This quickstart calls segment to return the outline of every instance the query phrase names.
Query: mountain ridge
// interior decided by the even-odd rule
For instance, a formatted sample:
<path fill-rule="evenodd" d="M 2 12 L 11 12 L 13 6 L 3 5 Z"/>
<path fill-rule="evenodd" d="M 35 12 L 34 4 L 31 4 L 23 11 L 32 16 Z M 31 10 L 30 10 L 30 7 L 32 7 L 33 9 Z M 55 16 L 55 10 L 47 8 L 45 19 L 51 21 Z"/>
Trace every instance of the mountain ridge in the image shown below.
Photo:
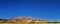
<path fill-rule="evenodd" d="M 30 17 L 23 16 L 21 16 L 16 18 L 4 19 L 0 20 L 0 22 L 47 22 L 47 20 L 44 20 L 35 18 L 28 16 Z"/>

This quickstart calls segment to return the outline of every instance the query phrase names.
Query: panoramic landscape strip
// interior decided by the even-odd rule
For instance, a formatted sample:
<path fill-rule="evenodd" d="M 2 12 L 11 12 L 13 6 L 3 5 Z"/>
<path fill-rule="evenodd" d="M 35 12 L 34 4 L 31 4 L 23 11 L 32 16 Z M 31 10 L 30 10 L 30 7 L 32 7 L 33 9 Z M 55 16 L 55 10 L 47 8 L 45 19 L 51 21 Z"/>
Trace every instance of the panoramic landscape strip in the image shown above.
<path fill-rule="evenodd" d="M 31 17 L 21 16 L 20 17 L 7 19 L 0 19 L 0 24 L 60 24 L 60 22 L 50 22 L 46 20 L 42 19 L 35 18 Z"/>
<path fill-rule="evenodd" d="M 21 22 L 23 23 L 19 22 L 18 22 L 16 23 L 0 23 L 1 24 L 60 24 L 60 23 L 48 23 L 44 22 L 46 23 L 42 22 L 37 22 L 33 23 L 29 22 L 25 23 L 27 22 Z"/>

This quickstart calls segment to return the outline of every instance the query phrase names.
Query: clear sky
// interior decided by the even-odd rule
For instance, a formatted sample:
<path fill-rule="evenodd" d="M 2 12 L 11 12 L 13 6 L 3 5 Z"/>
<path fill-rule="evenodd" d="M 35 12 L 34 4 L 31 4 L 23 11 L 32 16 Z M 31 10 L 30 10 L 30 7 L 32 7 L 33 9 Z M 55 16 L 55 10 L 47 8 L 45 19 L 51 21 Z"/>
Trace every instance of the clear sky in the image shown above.
<path fill-rule="evenodd" d="M 41 18 L 45 19 L 49 21 L 60 21 L 60 0 L 0 0 L 0 18 L 8 18 L 21 16 L 31 16 L 37 18 Z"/>

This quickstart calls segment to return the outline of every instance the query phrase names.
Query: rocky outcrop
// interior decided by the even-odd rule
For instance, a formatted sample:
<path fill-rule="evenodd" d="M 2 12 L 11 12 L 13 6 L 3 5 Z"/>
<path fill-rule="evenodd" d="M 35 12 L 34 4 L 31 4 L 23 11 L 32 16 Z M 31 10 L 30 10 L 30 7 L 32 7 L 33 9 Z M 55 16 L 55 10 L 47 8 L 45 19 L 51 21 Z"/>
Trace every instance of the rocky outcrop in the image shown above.
<path fill-rule="evenodd" d="M 17 22 L 48 22 L 46 20 L 38 19 L 30 17 L 29 17 L 21 16 L 23 17 L 13 18 L 8 20 L 8 21 Z"/>
<path fill-rule="evenodd" d="M 0 20 L 0 22 L 6 22 L 4 21 L 9 22 L 48 22 L 45 20 L 39 19 L 30 17 L 23 16 L 16 18 L 11 18 L 6 20 L 2 19 L 4 20 Z"/>

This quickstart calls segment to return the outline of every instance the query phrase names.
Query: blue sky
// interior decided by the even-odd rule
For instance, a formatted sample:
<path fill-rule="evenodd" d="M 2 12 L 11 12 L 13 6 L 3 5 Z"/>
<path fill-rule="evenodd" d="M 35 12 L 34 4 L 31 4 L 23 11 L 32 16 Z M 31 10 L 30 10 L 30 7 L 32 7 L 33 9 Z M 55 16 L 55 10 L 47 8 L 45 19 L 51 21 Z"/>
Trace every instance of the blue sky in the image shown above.
<path fill-rule="evenodd" d="M 60 21 L 60 0 L 0 0 L 0 18 L 6 18 L 4 19 L 9 18 L 22 16 L 31 16 L 37 18 L 41 18 L 45 19 L 49 21 Z"/>

